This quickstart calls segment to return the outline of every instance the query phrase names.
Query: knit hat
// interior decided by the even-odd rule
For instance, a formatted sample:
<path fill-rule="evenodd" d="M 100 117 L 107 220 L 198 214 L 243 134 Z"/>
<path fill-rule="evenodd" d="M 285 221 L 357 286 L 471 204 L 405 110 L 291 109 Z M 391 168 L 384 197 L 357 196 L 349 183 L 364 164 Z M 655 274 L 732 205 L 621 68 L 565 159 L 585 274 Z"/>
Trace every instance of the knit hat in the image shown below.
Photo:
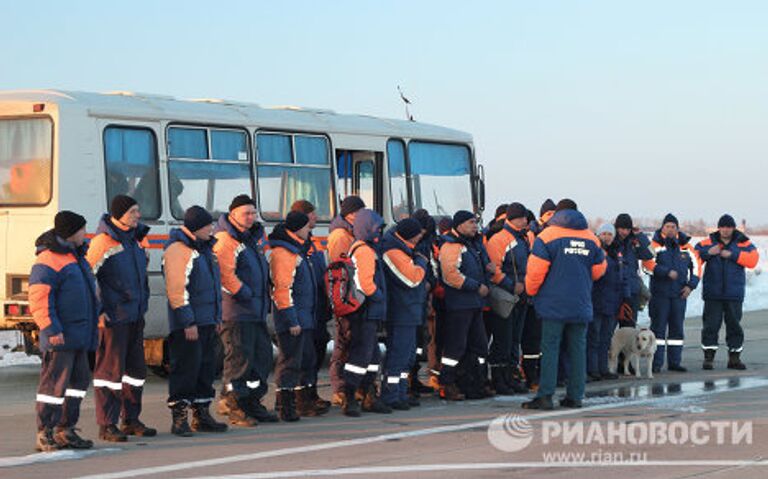
<path fill-rule="evenodd" d="M 67 239 L 76 233 L 86 225 L 86 219 L 82 216 L 69 210 L 64 210 L 56 214 L 54 222 L 54 231 L 56 235 L 63 239 Z"/>
<path fill-rule="evenodd" d="M 718 224 L 717 223 L 718 228 L 723 227 L 727 227 L 734 228 L 736 227 L 736 223 L 734 219 L 731 215 L 727 214 L 725 214 L 719 219 Z"/>
<path fill-rule="evenodd" d="M 418 220 L 411 218 L 406 218 L 399 221 L 396 226 L 396 231 L 399 236 L 405 240 L 409 240 L 417 236 L 422 231 L 422 227 Z"/>
<path fill-rule="evenodd" d="M 133 198 L 129 196 L 120 194 L 115 196 L 112 200 L 110 208 L 110 214 L 114 219 L 119 220 L 124 216 L 127 211 L 137 204 L 137 201 Z"/>
<path fill-rule="evenodd" d="M 422 229 L 429 231 L 434 231 L 435 227 L 435 221 L 426 209 L 420 208 L 415 211 L 410 217 L 418 221 Z"/>
<path fill-rule="evenodd" d="M 295 201 L 291 206 L 290 211 L 299 211 L 303 213 L 308 215 L 316 210 L 315 206 L 309 201 L 304 199 L 300 199 Z"/>
<path fill-rule="evenodd" d="M 503 215 L 506 215 L 509 205 L 507 204 L 500 204 L 496 209 L 494 218 L 498 218 Z"/>
<path fill-rule="evenodd" d="M 184 216 L 184 225 L 189 231 L 193 233 L 213 223 L 213 218 L 209 212 L 202 207 L 197 205 L 194 205 L 187 209 Z"/>
<path fill-rule="evenodd" d="M 568 209 L 573 210 L 578 210 L 578 208 L 577 204 L 573 200 L 566 198 L 565 199 L 561 199 L 556 206 L 555 210 L 560 211 Z"/>
<path fill-rule="evenodd" d="M 663 225 L 669 223 L 673 223 L 677 226 L 679 226 L 679 222 L 677 218 L 671 213 L 668 213 L 664 218 L 662 224 Z"/>
<path fill-rule="evenodd" d="M 246 205 L 251 205 L 255 207 L 256 205 L 253 199 L 249 196 L 245 194 L 242 194 L 235 197 L 230 204 L 229 208 L 229 212 L 231 212 L 235 209 L 241 206 Z"/>
<path fill-rule="evenodd" d="M 599 235 L 605 233 L 609 233 L 613 235 L 614 237 L 616 234 L 615 226 L 609 223 L 602 223 L 597 229 L 596 233 L 599 237 Z"/>
<path fill-rule="evenodd" d="M 306 226 L 309 222 L 309 217 L 305 214 L 299 211 L 290 211 L 286 217 L 285 222 L 285 228 L 292 232 L 296 232 L 300 230 Z"/>
<path fill-rule="evenodd" d="M 475 214 L 471 212 L 464 210 L 458 210 L 454 215 L 452 221 L 452 228 L 456 228 L 460 225 L 472 219 L 476 218 Z"/>
<path fill-rule="evenodd" d="M 540 217 L 544 215 L 544 213 L 548 212 L 549 211 L 554 211 L 556 208 L 556 206 L 552 199 L 546 199 L 542 205 L 541 204 L 540 213 Z"/>
<path fill-rule="evenodd" d="M 340 213 L 342 217 L 346 216 L 366 207 L 364 202 L 359 196 L 351 195 L 342 200 Z"/>
<path fill-rule="evenodd" d="M 626 213 L 620 213 L 616 218 L 613 225 L 617 228 L 633 229 L 633 221 L 630 215 Z"/>
<path fill-rule="evenodd" d="M 527 219 L 529 223 L 536 221 L 536 218 L 534 213 L 530 210 L 528 210 L 526 216 Z"/>
<path fill-rule="evenodd" d="M 451 217 L 445 216 L 441 216 L 437 224 L 438 232 L 441 234 L 448 232 L 452 227 L 452 221 Z"/>
<path fill-rule="evenodd" d="M 512 220 L 517 218 L 526 217 L 528 211 L 525 206 L 518 202 L 514 202 L 509 205 L 506 211 L 506 215 L 508 220 Z"/>

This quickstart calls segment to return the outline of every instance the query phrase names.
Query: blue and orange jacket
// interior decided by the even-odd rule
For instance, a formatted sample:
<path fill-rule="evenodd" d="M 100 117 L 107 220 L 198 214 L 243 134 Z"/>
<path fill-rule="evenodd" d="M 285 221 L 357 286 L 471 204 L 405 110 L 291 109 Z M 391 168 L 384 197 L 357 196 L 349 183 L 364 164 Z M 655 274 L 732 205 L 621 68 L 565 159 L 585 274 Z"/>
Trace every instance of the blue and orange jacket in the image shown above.
<path fill-rule="evenodd" d="M 554 211 L 547 211 L 538 219 L 530 224 L 530 229 L 534 236 L 537 236 L 547 228 L 548 223 L 555 213 Z"/>
<path fill-rule="evenodd" d="M 326 257 L 324 252 L 319 249 L 314 242 L 312 236 L 310 235 L 304 246 L 305 256 L 308 259 L 313 270 L 317 286 L 315 316 L 317 325 L 321 327 L 327 323 L 331 318 L 331 311 L 328 302 L 328 298 L 325 285 L 325 273 L 327 269 Z"/>
<path fill-rule="evenodd" d="M 732 239 L 727 245 L 722 242 L 719 232 L 713 233 L 707 238 L 697 244 L 696 249 L 701 260 L 704 264 L 703 289 L 703 300 L 743 301 L 745 294 L 746 277 L 745 268 L 753 268 L 758 264 L 759 256 L 758 251 L 747 236 L 739 230 L 735 230 Z M 720 256 L 710 256 L 708 250 L 718 243 L 722 250 L 727 250 L 731 252 L 731 256 L 725 259 Z"/>
<path fill-rule="evenodd" d="M 263 251 L 264 229 L 260 223 L 256 223 L 248 231 L 241 231 L 232 224 L 227 215 L 221 215 L 217 223 L 216 240 L 213 250 L 218 260 L 223 291 L 222 300 L 222 320 L 227 321 L 250 322 L 265 322 L 269 310 L 269 269 Z"/>
<path fill-rule="evenodd" d="M 445 289 L 445 306 L 447 311 L 482 309 L 485 305 L 485 299 L 477 292 L 481 285 L 488 285 L 489 279 L 486 273 L 486 266 L 490 261 L 481 241 L 477 238 L 465 238 L 454 230 L 442 237 L 443 244 L 440 248 L 439 257 L 442 283 Z"/>
<path fill-rule="evenodd" d="M 492 282 L 512 293 L 516 282 L 524 283 L 530 251 L 535 237 L 530 231 L 515 228 L 509 221 L 505 221 L 501 230 L 490 238 L 486 247 L 490 260 L 495 266 L 495 272 L 492 278 Z"/>
<path fill-rule="evenodd" d="M 52 229 L 39 236 L 36 242 L 36 261 L 31 270 L 29 281 L 29 299 L 30 309 L 35 322 L 40 330 L 40 351 L 87 350 L 95 350 L 98 336 L 97 327 L 101 306 L 98 298 L 95 280 L 92 270 L 85 257 L 85 245 L 77 248 L 56 236 Z M 64 333 L 64 345 L 50 346 L 49 337 Z"/>
<path fill-rule="evenodd" d="M 272 287 L 272 298 L 276 310 L 274 316 L 275 329 L 278 333 L 287 331 L 291 327 L 299 326 L 303 329 L 312 330 L 316 327 L 315 311 L 317 294 L 317 286 L 316 277 L 311 262 L 307 260 L 304 241 L 294 233 L 286 229 L 283 223 L 277 225 L 269 236 L 270 251 L 268 260 Z"/>
<path fill-rule="evenodd" d="M 695 249 L 690 243 L 691 238 L 682 232 L 678 233 L 677 238 L 667 238 L 661 235 L 661 230 L 657 230 L 651 243 L 651 247 L 655 254 L 655 258 L 643 262 L 643 267 L 652 274 L 650 284 L 651 294 L 661 298 L 679 298 L 683 288 L 687 286 L 692 290 L 698 286 L 701 272 L 701 264 Z M 668 275 L 671 270 L 677 271 L 678 277 L 673 281 Z"/>
<path fill-rule="evenodd" d="M 353 225 L 340 216 L 334 218 L 329 226 L 329 234 L 327 240 L 327 249 L 329 261 L 333 262 L 338 260 L 342 254 L 348 254 L 352 245 L 355 240 L 354 229 Z"/>
<path fill-rule="evenodd" d="M 392 229 L 385 234 L 382 243 L 384 269 L 387 286 L 387 322 L 391 324 L 416 326 L 422 324 L 427 297 L 426 278 L 430 268 L 427 258 L 421 254 L 417 254 L 415 250 L 416 245 L 406 241 Z"/>
<path fill-rule="evenodd" d="M 537 314 L 543 319 L 567 322 L 590 322 L 593 317 L 592 293 L 593 283 L 604 275 L 607 266 L 604 253 L 596 236 L 589 229 L 585 217 L 577 210 L 561 210 L 553 215 L 546 227 L 536 239 L 528 263 L 528 267 L 525 281 L 527 293 L 532 296 Z"/>
<path fill-rule="evenodd" d="M 355 287 L 366 296 L 364 307 L 365 311 L 364 317 L 368 320 L 377 321 L 385 320 L 387 312 L 387 293 L 383 267 L 379 256 L 380 246 L 379 242 L 383 220 L 377 213 L 369 209 L 362 209 L 357 212 L 354 228 L 355 241 L 350 248 L 352 261 L 355 267 Z"/>
<path fill-rule="evenodd" d="M 221 323 L 221 304 L 222 300 L 220 270 L 212 248 L 217 239 L 213 238 L 209 241 L 199 241 L 184 227 L 170 230 L 163 257 L 163 266 L 169 310 L 169 327 L 171 331 L 182 329 L 195 325 L 203 326 Z"/>
<path fill-rule="evenodd" d="M 150 293 L 147 274 L 148 258 L 146 250 L 149 246 L 146 236 L 150 228 L 142 223 L 133 229 L 124 228 L 117 223 L 106 213 L 101 219 L 94 238 L 90 242 L 86 258 L 92 268 L 100 289 L 100 296 L 108 324 L 131 323 L 141 320 L 147 312 Z"/>
<path fill-rule="evenodd" d="M 622 239 L 617 235 L 614 240 L 614 243 L 618 243 L 619 250 L 624 260 L 626 275 L 632 296 L 637 295 L 641 288 L 641 284 L 642 280 L 638 274 L 640 267 L 640 262 L 653 259 L 654 254 L 651 246 L 651 242 L 645 234 L 641 232 L 631 232 L 626 238 Z"/>
<path fill-rule="evenodd" d="M 592 293 L 593 312 L 595 316 L 600 315 L 615 318 L 623 301 L 631 297 L 630 281 L 627 275 L 628 268 L 626 267 L 622 252 L 622 246 L 615 241 L 606 249 L 604 248 L 606 260 L 606 267 L 605 274 L 598 280 L 594 282 Z"/>

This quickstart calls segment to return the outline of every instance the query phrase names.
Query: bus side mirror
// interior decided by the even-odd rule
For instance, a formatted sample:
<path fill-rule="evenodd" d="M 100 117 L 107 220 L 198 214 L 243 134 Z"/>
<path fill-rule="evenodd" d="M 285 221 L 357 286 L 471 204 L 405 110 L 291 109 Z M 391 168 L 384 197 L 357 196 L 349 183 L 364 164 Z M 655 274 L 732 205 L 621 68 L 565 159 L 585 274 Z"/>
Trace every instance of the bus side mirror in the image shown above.
<path fill-rule="evenodd" d="M 479 213 L 483 212 L 485 208 L 485 197 L 486 199 L 484 169 L 482 165 L 477 165 L 476 182 L 477 208 Z"/>

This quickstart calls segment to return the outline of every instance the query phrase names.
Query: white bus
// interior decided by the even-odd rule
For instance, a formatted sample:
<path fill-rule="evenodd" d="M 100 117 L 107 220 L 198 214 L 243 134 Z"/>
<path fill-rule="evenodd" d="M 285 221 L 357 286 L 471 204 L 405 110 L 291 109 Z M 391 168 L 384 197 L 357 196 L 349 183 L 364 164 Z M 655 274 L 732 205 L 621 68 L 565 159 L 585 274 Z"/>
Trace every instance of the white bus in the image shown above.
<path fill-rule="evenodd" d="M 180 224 L 184 209 L 198 203 L 217 215 L 226 211 L 232 197 L 245 192 L 256 197 L 261 221 L 269 226 L 284 217 L 293 201 L 304 198 L 315 204 L 319 218 L 316 234 L 320 241 L 326 236 L 328 224 L 337 212 L 339 199 L 353 193 L 361 196 L 369 206 L 379 211 L 389 224 L 421 207 L 436 215 L 449 215 L 461 208 L 481 213 L 484 201 L 482 169 L 476 164 L 471 134 L 422 123 L 293 107 L 262 108 L 257 105 L 213 99 L 177 100 L 171 97 L 127 92 L 95 93 L 44 90 L 0 92 L 0 329 L 18 329 L 24 332 L 25 348 L 30 355 L 36 352 L 37 331 L 29 313 L 27 298 L 27 279 L 34 260 L 34 240 L 52 225 L 55 213 L 66 208 L 86 216 L 91 234 L 114 194 L 129 194 L 139 201 L 144 222 L 150 226 L 150 309 L 146 317 L 147 363 L 157 365 L 162 361 L 163 339 L 167 334 L 166 303 L 160 267 L 162 248 L 170 228 Z"/>

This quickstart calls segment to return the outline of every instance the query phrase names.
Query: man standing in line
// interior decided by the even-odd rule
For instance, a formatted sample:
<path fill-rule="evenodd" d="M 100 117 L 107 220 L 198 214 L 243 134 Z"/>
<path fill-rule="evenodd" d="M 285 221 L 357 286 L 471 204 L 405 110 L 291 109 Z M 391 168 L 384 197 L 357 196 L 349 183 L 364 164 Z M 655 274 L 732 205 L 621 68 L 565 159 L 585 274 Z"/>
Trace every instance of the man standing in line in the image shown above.
<path fill-rule="evenodd" d="M 277 416 L 269 412 L 261 402 L 268 389 L 268 376 L 272 369 L 272 344 L 266 321 L 269 308 L 269 276 L 268 267 L 263 251 L 264 229 L 258 221 L 255 203 L 248 195 L 242 194 L 234 198 L 229 207 L 229 214 L 220 216 L 217 227 L 216 242 L 213 248 L 221 270 L 221 279 L 224 292 L 222 299 L 222 323 L 221 336 L 224 349 L 224 360 L 222 377 L 223 391 L 218 405 L 219 413 L 228 415 L 231 425 L 254 426 L 259 422 L 277 422 Z"/>
<path fill-rule="evenodd" d="M 42 364 L 36 401 L 37 425 L 36 447 L 38 451 L 48 452 L 63 448 L 90 449 L 94 442 L 81 438 L 77 433 L 76 425 L 79 419 L 81 401 L 85 397 L 90 377 L 88 352 L 95 350 L 97 343 L 97 323 L 101 308 L 97 295 L 95 280 L 90 266 L 85 258 L 85 217 L 70 211 L 61 211 L 56 215 L 54 228 L 42 234 L 35 242 L 37 258 L 29 277 L 29 300 L 31 313 L 40 331 L 40 347 L 42 354 Z"/>
<path fill-rule="evenodd" d="M 643 262 L 644 268 L 651 273 L 651 299 L 649 305 L 651 328 L 657 338 L 657 348 L 653 362 L 653 373 L 660 372 L 666 356 L 668 371 L 687 372 L 681 363 L 684 340 L 684 330 L 683 326 L 688 296 L 698 286 L 700 275 L 700 262 L 689 236 L 679 231 L 679 223 L 676 217 L 670 213 L 665 216 L 661 227 L 655 234 L 651 244 L 655 254 L 655 259 Z"/>
<path fill-rule="evenodd" d="M 741 321 L 746 279 L 745 268 L 755 268 L 759 259 L 759 253 L 748 237 L 742 232 L 736 229 L 736 223 L 732 216 L 725 214 L 718 220 L 718 230 L 696 245 L 696 249 L 705 266 L 703 280 L 703 292 L 704 306 L 701 342 L 704 353 L 703 369 L 710 370 L 714 368 L 714 360 L 718 345 L 718 338 L 721 325 L 725 321 L 726 329 L 726 342 L 729 354 L 727 368 L 741 370 L 747 369 L 740 357 L 743 350 L 744 334 L 740 322 Z"/>
<path fill-rule="evenodd" d="M 146 236 L 150 228 L 139 222 L 141 215 L 138 203 L 131 196 L 117 195 L 112 200 L 109 214 L 103 214 L 95 237 L 91 241 L 86 257 L 97 279 L 107 320 L 99 325 L 99 344 L 97 349 L 93 382 L 100 439 L 113 442 L 127 441 L 127 435 L 144 436 L 155 436 L 157 431 L 144 425 L 139 419 L 142 406 L 143 387 L 146 379 L 146 369 L 143 344 L 144 316 L 148 310 L 149 290 L 147 273 L 148 259 L 146 249 L 149 245 Z M 118 429 L 116 425 L 121 416 L 123 420 L 122 428 Z"/>

